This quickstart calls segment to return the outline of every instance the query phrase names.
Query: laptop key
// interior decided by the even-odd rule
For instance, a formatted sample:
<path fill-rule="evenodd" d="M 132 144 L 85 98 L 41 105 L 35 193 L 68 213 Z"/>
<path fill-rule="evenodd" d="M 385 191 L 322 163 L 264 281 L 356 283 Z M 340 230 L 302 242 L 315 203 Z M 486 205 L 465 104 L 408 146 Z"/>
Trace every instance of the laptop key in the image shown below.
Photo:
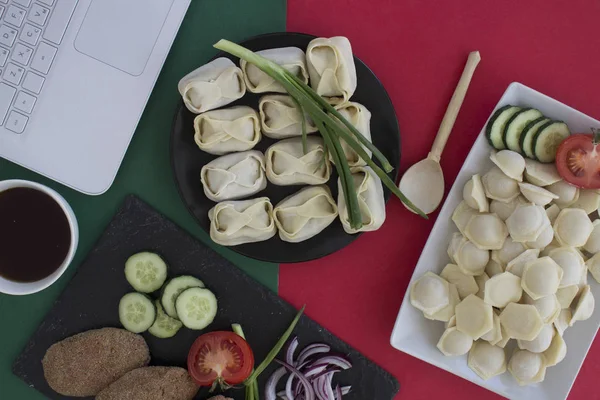
<path fill-rule="evenodd" d="M 47 74 L 50 69 L 52 63 L 57 51 L 57 49 L 43 42 L 38 46 L 38 48 L 31 64 L 31 68 L 35 70 L 44 74 Z"/>
<path fill-rule="evenodd" d="M 4 67 L 3 66 L 5 65 L 8 58 L 9 52 L 9 50 L 2 48 L 0 48 L 0 66 Z"/>
<path fill-rule="evenodd" d="M 78 1 L 79 0 L 62 0 L 57 2 L 43 35 L 43 38 L 55 44 L 60 44 L 65 33 L 70 20 Z"/>
<path fill-rule="evenodd" d="M 25 89 L 33 93 L 38 94 L 40 93 L 45 80 L 42 76 L 36 74 L 30 71 L 28 71 L 25 76 L 22 86 Z"/>
<path fill-rule="evenodd" d="M 24 7 L 29 7 L 31 3 L 31 0 L 13 0 L 14 3 L 20 5 Z"/>
<path fill-rule="evenodd" d="M 8 23 L 17 27 L 21 26 L 25 17 L 25 10 L 19 8 L 12 5 L 10 5 L 6 11 L 4 17 L 4 21 Z"/>
<path fill-rule="evenodd" d="M 12 46 L 15 40 L 17 34 L 16 30 L 8 26 L 3 24 L 4 25 L 0 25 L 0 43 L 9 47 L 13 47 Z"/>
<path fill-rule="evenodd" d="M 37 43 L 41 34 L 41 29 L 30 24 L 26 23 L 19 37 L 20 40 L 35 47 Z"/>
<path fill-rule="evenodd" d="M 20 82 L 24 74 L 25 70 L 21 67 L 13 63 L 9 63 L 5 69 L 3 76 L 4 80 L 15 85 L 19 85 Z"/>
<path fill-rule="evenodd" d="M 5 124 L 6 128 L 16 133 L 21 134 L 25 129 L 25 127 L 28 121 L 28 117 L 15 111 L 11 111 L 7 119 Z"/>
<path fill-rule="evenodd" d="M 17 96 L 14 106 L 15 108 L 28 114 L 32 112 L 37 99 L 33 96 L 27 93 L 20 91 Z"/>
<path fill-rule="evenodd" d="M 28 64 L 32 54 L 33 54 L 33 50 L 30 48 L 21 44 L 22 43 L 17 43 L 12 53 L 11 59 L 23 65 L 27 65 Z"/>
<path fill-rule="evenodd" d="M 28 15 L 27 19 L 32 22 L 39 25 L 43 25 L 45 24 L 49 14 L 49 10 L 43 7 L 36 3 L 31 8 Z"/>
<path fill-rule="evenodd" d="M 12 103 L 14 96 L 16 92 L 16 89 L 4 83 L 0 83 L 0 123 L 4 122 L 5 118 Z"/>

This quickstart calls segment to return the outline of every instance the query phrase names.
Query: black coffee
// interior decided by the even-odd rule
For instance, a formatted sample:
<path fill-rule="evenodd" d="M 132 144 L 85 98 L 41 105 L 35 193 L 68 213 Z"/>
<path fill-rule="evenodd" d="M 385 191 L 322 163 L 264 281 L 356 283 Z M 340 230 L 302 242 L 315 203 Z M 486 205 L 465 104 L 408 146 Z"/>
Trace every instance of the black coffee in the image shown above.
<path fill-rule="evenodd" d="M 27 188 L 15 188 L 0 192 L 0 275 L 6 279 L 19 282 L 32 282 L 40 280 L 50 275 L 59 268 L 67 257 L 72 238 L 68 220 L 62 208 L 52 197 L 38 190 Z"/>

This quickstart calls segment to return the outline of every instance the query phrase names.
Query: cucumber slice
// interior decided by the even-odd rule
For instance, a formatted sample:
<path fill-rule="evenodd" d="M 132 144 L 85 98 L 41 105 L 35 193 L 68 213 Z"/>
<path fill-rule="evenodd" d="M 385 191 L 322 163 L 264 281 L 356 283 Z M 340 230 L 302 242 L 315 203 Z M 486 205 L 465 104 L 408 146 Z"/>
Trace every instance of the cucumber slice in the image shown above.
<path fill-rule="evenodd" d="M 133 333 L 140 333 L 146 331 L 154 323 L 156 316 L 156 312 L 155 307 L 150 299 L 145 295 L 138 293 L 129 293 L 122 297 L 119 303 L 119 319 L 124 328 Z"/>
<path fill-rule="evenodd" d="M 153 324 L 148 330 L 149 333 L 156 337 L 161 338 L 169 338 L 174 336 L 179 330 L 182 326 L 182 323 L 178 320 L 167 315 L 164 311 L 159 300 L 156 300 L 155 303 L 157 314 L 156 319 Z"/>
<path fill-rule="evenodd" d="M 184 326 L 190 329 L 199 330 L 203 329 L 209 325 L 215 318 L 217 311 L 217 300 L 213 293 L 209 290 L 204 288 L 193 287 L 185 290 L 176 298 L 176 307 L 177 313 Z"/>
<path fill-rule="evenodd" d="M 161 288 L 165 281 L 167 276 L 167 266 L 161 257 L 154 253 L 148 252 L 142 252 L 133 255 L 125 262 L 125 275 L 127 280 L 136 291 L 143 293 L 150 293 Z"/>
<path fill-rule="evenodd" d="M 547 122 L 551 120 L 543 116 L 528 123 L 523 130 L 520 139 L 520 147 L 525 156 L 532 159 L 535 159 L 535 156 L 533 152 L 533 139 L 538 130 L 540 126 L 544 125 Z"/>
<path fill-rule="evenodd" d="M 170 280 L 164 287 L 161 299 L 166 314 L 173 318 L 178 318 L 175 303 L 177 298 L 183 291 L 192 287 L 204 287 L 204 283 L 200 280 L 192 276 L 180 276 Z"/>
<path fill-rule="evenodd" d="M 495 112 L 490 119 L 486 127 L 486 135 L 490 145 L 498 150 L 502 150 L 506 148 L 503 141 L 503 134 L 506 123 L 513 115 L 522 108 L 510 105 L 506 106 L 502 107 Z"/>
<path fill-rule="evenodd" d="M 539 127 L 539 128 L 533 139 L 533 151 L 537 160 L 544 163 L 555 162 L 556 152 L 558 147 L 563 140 L 567 138 L 570 134 L 568 126 L 563 121 L 550 121 Z"/>
<path fill-rule="evenodd" d="M 520 138 L 525 127 L 529 122 L 543 116 L 539 110 L 531 108 L 524 108 L 514 114 L 506 123 L 503 134 L 503 139 L 504 145 L 509 149 L 521 153 L 522 151 L 520 145 Z"/>

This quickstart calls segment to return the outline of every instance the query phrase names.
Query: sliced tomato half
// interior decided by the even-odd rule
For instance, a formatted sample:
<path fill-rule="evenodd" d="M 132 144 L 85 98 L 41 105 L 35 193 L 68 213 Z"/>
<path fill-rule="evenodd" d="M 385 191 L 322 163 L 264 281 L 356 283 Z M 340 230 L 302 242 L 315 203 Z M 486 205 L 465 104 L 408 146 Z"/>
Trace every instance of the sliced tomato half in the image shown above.
<path fill-rule="evenodd" d="M 581 188 L 594 189 L 600 189 L 600 144 L 594 142 L 594 135 L 588 134 L 573 134 L 564 140 L 560 145 L 557 151 L 556 158 L 556 165 L 558 172 L 564 180 L 573 185 Z"/>
<path fill-rule="evenodd" d="M 199 336 L 193 344 L 188 355 L 188 371 L 193 380 L 200 386 L 214 386 L 219 385 L 225 388 L 229 386 L 241 383 L 249 377 L 254 367 L 254 355 L 248 343 L 236 333 L 229 331 L 216 331 Z"/>

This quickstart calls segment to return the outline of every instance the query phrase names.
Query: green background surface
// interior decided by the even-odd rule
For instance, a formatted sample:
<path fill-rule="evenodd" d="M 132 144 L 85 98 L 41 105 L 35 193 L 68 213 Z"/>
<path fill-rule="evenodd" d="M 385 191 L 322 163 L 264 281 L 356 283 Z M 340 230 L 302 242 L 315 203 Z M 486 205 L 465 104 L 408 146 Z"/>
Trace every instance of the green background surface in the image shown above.
<path fill-rule="evenodd" d="M 61 193 L 72 206 L 79 222 L 80 240 L 76 256 L 71 266 L 56 284 L 38 294 L 20 297 L 0 294 L 0 400 L 40 399 L 44 397 L 11 374 L 11 365 L 45 315 L 103 231 L 127 194 L 134 193 L 199 239 L 212 246 L 208 235 L 196 224 L 179 197 L 172 174 L 169 151 L 169 136 L 174 112 L 179 101 L 177 82 L 186 73 L 203 64 L 217 53 L 211 45 L 221 38 L 239 41 L 258 34 L 286 30 L 286 0 L 193 0 L 154 89 L 117 177 L 110 190 L 103 195 L 96 197 L 87 196 L 66 188 L 27 170 L 0 159 L 0 180 L 17 178 L 36 181 L 49 186 Z M 271 289 L 277 291 L 278 266 L 248 259 L 223 248 L 215 249 Z"/>

